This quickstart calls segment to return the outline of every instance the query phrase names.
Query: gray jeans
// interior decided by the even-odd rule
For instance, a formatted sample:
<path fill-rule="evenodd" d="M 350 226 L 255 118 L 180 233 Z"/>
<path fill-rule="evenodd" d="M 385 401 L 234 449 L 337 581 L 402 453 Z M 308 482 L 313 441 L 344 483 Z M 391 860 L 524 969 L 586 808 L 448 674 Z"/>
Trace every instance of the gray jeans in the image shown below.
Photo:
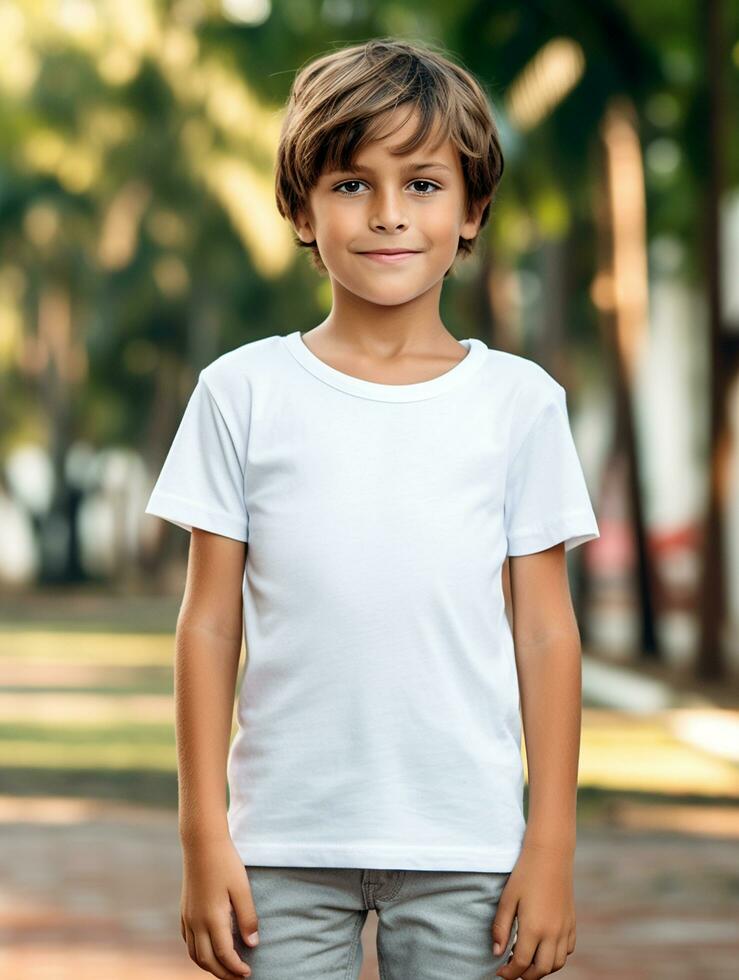
<path fill-rule="evenodd" d="M 242 960 L 251 967 L 254 980 L 358 980 L 362 961 L 361 932 L 370 908 L 378 914 L 377 951 L 380 980 L 494 980 L 497 969 L 510 959 L 518 925 L 515 917 L 506 948 L 496 957 L 493 953 L 492 925 L 499 900 L 510 872 L 367 870 L 348 868 L 280 867 L 247 865 L 246 869 L 258 918 L 260 943 L 250 948 L 242 941 L 232 915 L 234 945 Z"/>

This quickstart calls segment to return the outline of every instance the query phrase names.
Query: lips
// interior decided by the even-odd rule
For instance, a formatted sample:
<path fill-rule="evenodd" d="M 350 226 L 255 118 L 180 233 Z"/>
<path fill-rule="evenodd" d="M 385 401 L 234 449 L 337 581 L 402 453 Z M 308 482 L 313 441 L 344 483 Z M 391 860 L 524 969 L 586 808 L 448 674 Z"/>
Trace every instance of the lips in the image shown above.
<path fill-rule="evenodd" d="M 363 252 L 359 254 L 373 261 L 386 264 L 400 263 L 419 253 L 411 250 L 392 251 L 382 250 L 383 251 Z"/>

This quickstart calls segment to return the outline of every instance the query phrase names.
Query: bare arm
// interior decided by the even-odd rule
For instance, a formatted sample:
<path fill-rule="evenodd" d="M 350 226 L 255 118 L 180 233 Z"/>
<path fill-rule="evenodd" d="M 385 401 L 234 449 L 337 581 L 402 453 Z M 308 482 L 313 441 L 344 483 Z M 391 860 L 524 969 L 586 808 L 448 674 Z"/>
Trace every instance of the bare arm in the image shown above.
<path fill-rule="evenodd" d="M 180 789 L 179 806 L 180 832 L 183 841 L 227 834 L 226 810 L 226 764 L 230 738 L 242 635 L 242 581 L 246 550 L 246 543 L 193 528 L 191 539 L 186 583 L 176 631 L 175 692 L 176 729 Z"/>
<path fill-rule="evenodd" d="M 563 543 L 542 552 L 510 558 L 511 593 L 513 612 L 513 631 L 529 781 L 529 803 L 526 840 L 575 850 L 577 779 L 581 723 L 581 659 L 580 636 L 571 601 Z"/>
<path fill-rule="evenodd" d="M 513 958 L 495 974 L 507 980 L 516 980 L 533 967 L 540 978 L 561 968 L 575 946 L 576 935 L 573 872 L 576 831 L 576 803 L 581 717 L 581 689 L 580 638 L 570 596 L 563 543 L 533 554 L 510 557 L 510 594 L 514 641 L 529 778 L 529 809 L 521 852 L 500 900 L 493 925 L 494 952 L 500 952 L 507 944 L 515 915 L 519 922 Z"/>
<path fill-rule="evenodd" d="M 191 958 L 203 969 L 224 980 L 251 975 L 244 957 L 256 942 L 258 919 L 246 871 L 229 834 L 227 817 L 226 770 L 242 636 L 242 585 L 247 543 L 195 528 L 192 529 L 186 583 L 176 631 L 175 700 L 179 787 L 179 824 L 184 866 L 181 906 L 181 932 Z M 243 941 L 237 951 L 235 928 Z"/>

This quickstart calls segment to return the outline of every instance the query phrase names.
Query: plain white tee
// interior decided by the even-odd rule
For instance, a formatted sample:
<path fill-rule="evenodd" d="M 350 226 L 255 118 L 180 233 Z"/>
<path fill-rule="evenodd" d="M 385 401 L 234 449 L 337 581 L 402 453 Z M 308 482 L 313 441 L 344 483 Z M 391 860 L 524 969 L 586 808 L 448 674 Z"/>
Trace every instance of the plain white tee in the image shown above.
<path fill-rule="evenodd" d="M 311 352 L 297 331 L 250 342 L 221 356 L 202 370 L 145 511 L 189 529 L 194 526 L 248 543 L 243 588 L 247 660 L 237 708 L 238 728 L 228 756 L 229 830 L 243 864 L 510 872 L 518 858 L 525 829 L 519 695 L 511 630 L 505 613 L 500 569 L 507 555 L 531 554 L 563 541 L 567 550 L 600 535 L 568 422 L 565 389 L 530 359 L 488 348 L 479 338 L 461 341 L 469 353 L 450 370 L 429 381 L 393 386 L 359 379 L 332 368 Z"/>

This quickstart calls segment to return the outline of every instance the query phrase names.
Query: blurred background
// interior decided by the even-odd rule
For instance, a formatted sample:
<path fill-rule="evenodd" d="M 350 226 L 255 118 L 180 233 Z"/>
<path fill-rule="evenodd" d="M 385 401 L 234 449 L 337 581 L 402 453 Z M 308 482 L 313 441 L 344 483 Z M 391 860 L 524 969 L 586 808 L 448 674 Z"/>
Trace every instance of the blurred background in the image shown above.
<path fill-rule="evenodd" d="M 330 310 L 330 283 L 313 272 L 274 204 L 272 168 L 284 101 L 296 69 L 322 51 L 386 34 L 441 44 L 484 81 L 500 128 L 507 169 L 477 251 L 445 284 L 441 315 L 453 333 L 537 360 L 567 388 L 571 421 L 602 534 L 567 556 L 583 642 L 584 703 L 576 867 L 577 949 L 560 975 L 576 980 L 735 977 L 739 945 L 739 395 L 739 137 L 739 4 L 734 0 L 483 0 L 379 2 L 360 0 L 3 0 L 0 13 L 0 975 L 15 978 L 170 978 L 200 975 L 178 933 L 181 869 L 172 691 L 173 637 L 187 558 L 188 533 L 142 512 L 199 370 L 224 351 L 264 336 L 310 329 Z M 373 911 L 364 930 L 364 980 L 377 978 Z"/>

